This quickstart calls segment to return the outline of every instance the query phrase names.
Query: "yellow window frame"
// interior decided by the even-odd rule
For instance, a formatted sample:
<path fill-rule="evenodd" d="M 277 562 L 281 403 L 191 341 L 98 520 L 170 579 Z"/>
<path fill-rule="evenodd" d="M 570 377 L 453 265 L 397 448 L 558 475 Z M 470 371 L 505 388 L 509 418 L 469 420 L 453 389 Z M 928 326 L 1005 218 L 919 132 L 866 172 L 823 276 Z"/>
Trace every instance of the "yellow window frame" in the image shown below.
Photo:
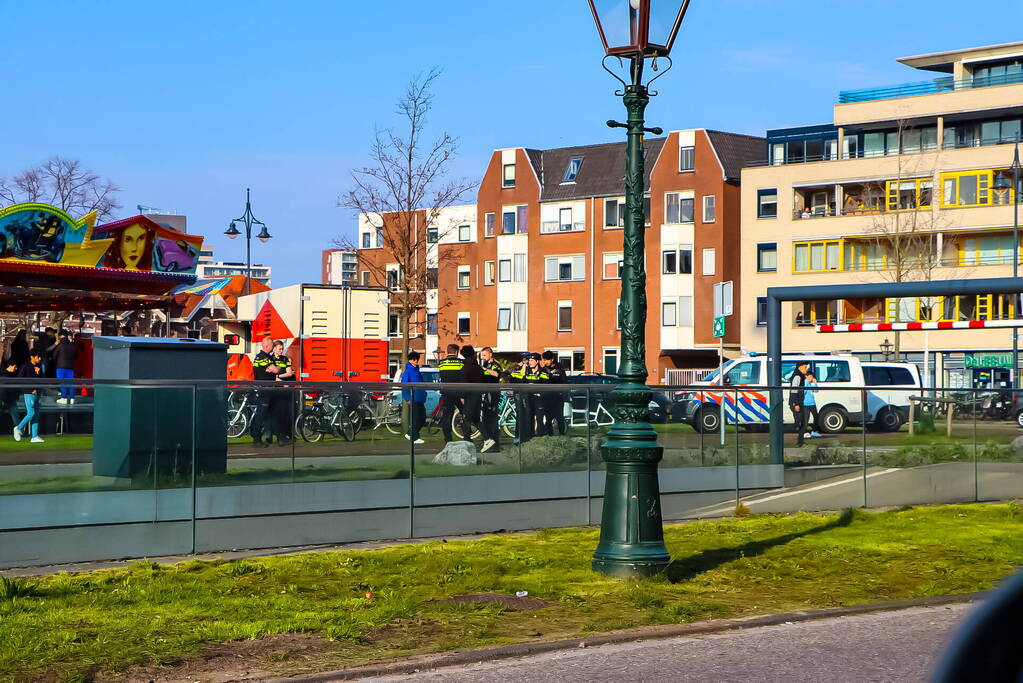
<path fill-rule="evenodd" d="M 923 209 L 930 209 L 933 204 L 933 197 L 934 193 L 933 178 L 927 177 L 922 178 L 910 178 L 886 181 L 886 209 L 888 212 L 907 211 L 911 211 Z M 904 183 L 914 183 L 914 198 L 916 206 L 912 208 L 908 208 L 904 209 L 899 207 L 900 187 Z M 931 200 L 926 204 L 921 203 L 921 184 L 931 182 Z"/>
<path fill-rule="evenodd" d="M 801 273 L 839 272 L 844 270 L 844 239 L 837 239 L 835 240 L 814 240 L 793 242 L 792 247 L 792 273 Z M 821 269 L 813 269 L 811 266 L 811 250 L 814 245 L 821 245 L 823 250 L 823 262 L 825 267 Z M 807 269 L 803 270 L 797 270 L 796 263 L 796 250 L 803 245 L 807 248 Z M 828 250 L 828 245 L 838 245 L 838 262 L 836 268 L 827 268 L 828 262 L 827 256 Z"/>
<path fill-rule="evenodd" d="M 1003 251 L 1000 241 L 1006 238 L 1011 240 L 1012 232 L 1001 232 L 997 233 L 982 233 L 961 237 L 957 242 L 957 262 L 959 266 L 1003 265 L 1012 263 L 1012 245 Z M 981 261 L 981 242 L 982 238 L 994 238 L 999 240 L 996 252 L 996 260 L 992 262 Z M 966 246 L 967 241 L 973 241 L 974 245 L 972 261 L 968 262 Z M 1020 254 L 1020 245 L 1017 243 L 1017 258 Z M 1023 244 L 1023 238 L 1020 243 Z"/>
<path fill-rule="evenodd" d="M 872 270 L 884 270 L 888 268 L 887 251 L 883 249 L 880 245 L 874 242 L 866 242 L 843 239 L 842 270 L 847 271 L 851 270 L 856 272 Z M 872 246 L 882 250 L 881 257 L 881 268 L 868 269 L 868 263 L 870 259 L 868 251 Z M 852 258 L 846 258 L 847 252 Z"/>
<path fill-rule="evenodd" d="M 979 206 L 987 206 L 993 204 L 993 183 L 994 169 L 989 169 L 980 170 L 942 173 L 940 177 L 940 185 L 938 190 L 941 194 L 941 207 L 946 208 L 959 208 Z M 959 190 L 962 177 L 977 176 L 977 196 L 978 202 L 974 204 L 965 204 L 959 203 Z M 956 182 L 954 195 L 955 202 L 947 202 L 945 189 L 946 183 L 951 180 Z"/>

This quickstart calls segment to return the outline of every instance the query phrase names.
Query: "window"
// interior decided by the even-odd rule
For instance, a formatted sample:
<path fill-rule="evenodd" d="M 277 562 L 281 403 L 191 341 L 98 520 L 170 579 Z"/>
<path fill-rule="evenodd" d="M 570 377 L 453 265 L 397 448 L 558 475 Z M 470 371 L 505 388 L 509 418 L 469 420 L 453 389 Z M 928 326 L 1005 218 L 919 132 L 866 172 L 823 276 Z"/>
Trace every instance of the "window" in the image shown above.
<path fill-rule="evenodd" d="M 756 326 L 766 326 L 767 322 L 767 296 L 763 297 L 756 297 Z"/>
<path fill-rule="evenodd" d="M 824 323 L 838 323 L 838 300 L 809 300 L 793 303 L 793 310 L 795 314 L 794 324 L 798 327 L 814 325 Z"/>
<path fill-rule="evenodd" d="M 713 223 L 716 219 L 716 195 L 707 195 L 703 197 L 703 213 L 702 222 L 707 223 Z"/>
<path fill-rule="evenodd" d="M 665 214 L 666 218 L 665 222 L 670 224 L 687 223 L 693 222 L 694 204 L 694 198 L 683 198 L 680 193 L 665 193 Z"/>
<path fill-rule="evenodd" d="M 714 248 L 702 249 L 702 274 L 705 276 L 713 276 L 716 272 L 716 252 Z"/>
<path fill-rule="evenodd" d="M 581 255 L 573 256 L 554 256 L 545 258 L 545 281 L 549 282 L 566 281 L 581 281 L 585 280 L 585 256 Z"/>
<path fill-rule="evenodd" d="M 811 365 L 815 378 L 820 382 L 851 382 L 851 376 L 848 361 L 828 360 L 830 361 L 813 361 Z"/>
<path fill-rule="evenodd" d="M 840 241 L 798 242 L 793 244 L 793 272 L 820 272 L 840 269 Z"/>
<path fill-rule="evenodd" d="M 681 172 L 694 170 L 695 166 L 694 164 L 695 148 L 691 146 L 679 147 L 679 171 Z"/>
<path fill-rule="evenodd" d="M 502 184 L 503 188 L 511 188 L 515 187 L 516 181 L 516 168 L 515 164 L 503 164 L 503 179 Z"/>
<path fill-rule="evenodd" d="M 360 276 L 360 284 L 363 286 L 370 286 L 370 271 L 361 271 Z"/>
<path fill-rule="evenodd" d="M 673 301 L 662 302 L 662 310 L 661 314 L 662 320 L 662 325 L 668 327 L 672 327 L 677 325 L 677 304 Z"/>
<path fill-rule="evenodd" d="M 383 233 L 381 229 L 377 229 L 375 232 L 376 236 L 376 248 L 383 248 Z"/>
<path fill-rule="evenodd" d="M 516 226 L 516 234 L 524 234 L 528 233 L 528 205 L 521 205 L 517 207 Z"/>
<path fill-rule="evenodd" d="M 613 375 L 618 373 L 619 357 L 619 349 L 615 348 L 605 348 L 603 352 L 603 370 L 605 374 Z"/>
<path fill-rule="evenodd" d="M 942 201 L 942 207 L 956 207 L 986 205 L 991 203 L 991 192 L 993 172 L 989 170 L 955 173 L 943 173 L 941 177 L 943 190 Z"/>
<path fill-rule="evenodd" d="M 426 320 L 426 333 L 429 335 L 438 335 L 438 313 L 427 313 Z"/>
<path fill-rule="evenodd" d="M 678 317 L 678 326 L 692 326 L 693 322 L 692 303 L 692 296 L 679 296 Z"/>
<path fill-rule="evenodd" d="M 458 227 L 458 242 L 469 242 L 471 239 L 471 226 L 468 224 L 463 224 Z"/>
<path fill-rule="evenodd" d="M 527 255 L 523 253 L 513 254 L 513 282 L 527 282 Z"/>
<path fill-rule="evenodd" d="M 362 248 L 371 248 L 371 242 L 372 238 L 371 233 L 367 232 L 362 233 Z"/>
<path fill-rule="evenodd" d="M 495 224 L 495 213 L 486 213 L 484 219 L 485 230 L 484 237 L 493 237 L 495 233 L 494 234 Z"/>
<path fill-rule="evenodd" d="M 606 199 L 605 203 L 604 224 L 605 228 L 619 228 L 624 227 L 625 206 L 624 201 L 617 199 Z"/>
<path fill-rule="evenodd" d="M 485 261 L 484 266 L 484 286 L 490 286 L 494 285 L 495 279 L 495 261 Z"/>
<path fill-rule="evenodd" d="M 678 272 L 677 253 L 675 249 L 662 251 L 662 274 L 677 274 Z"/>
<path fill-rule="evenodd" d="M 458 266 L 457 275 L 457 289 L 469 289 L 471 282 L 471 266 L 465 265 L 467 266 Z"/>
<path fill-rule="evenodd" d="M 438 243 L 439 239 L 439 231 L 437 227 L 429 227 L 427 230 L 427 244 L 434 244 Z"/>
<path fill-rule="evenodd" d="M 498 278 L 499 282 L 512 282 L 512 261 L 509 259 L 503 259 L 498 261 Z"/>
<path fill-rule="evenodd" d="M 457 316 L 457 335 L 466 335 L 470 334 L 470 313 L 466 312 L 460 312 Z"/>
<path fill-rule="evenodd" d="M 563 178 L 563 182 L 574 182 L 579 172 L 583 159 L 582 157 L 574 157 L 569 162 L 566 168 Z"/>
<path fill-rule="evenodd" d="M 610 280 L 621 279 L 621 271 L 623 263 L 623 254 L 620 252 L 605 252 L 603 255 L 603 279 Z"/>
<path fill-rule="evenodd" d="M 502 229 L 501 234 L 503 235 L 514 234 L 516 230 L 516 210 L 505 210 L 502 214 Z"/>
<path fill-rule="evenodd" d="M 399 316 L 396 314 L 388 314 L 388 336 L 393 337 L 400 336 L 401 332 L 400 333 Z"/>
<path fill-rule="evenodd" d="M 763 189 L 758 191 L 758 218 L 777 218 L 777 189 Z"/>
<path fill-rule="evenodd" d="M 978 265 L 1011 264 L 1013 255 L 1013 242 L 1011 234 L 1002 234 L 1000 235 L 989 235 L 973 238 L 964 238 L 961 244 L 959 265 Z"/>
<path fill-rule="evenodd" d="M 399 271 L 396 269 L 388 269 L 386 273 L 387 287 L 390 289 L 394 290 L 398 289 L 400 282 Z"/>
<path fill-rule="evenodd" d="M 439 285 L 438 268 L 434 267 L 429 267 L 426 272 L 426 283 L 428 289 L 437 289 Z"/>
<path fill-rule="evenodd" d="M 927 179 L 894 180 L 886 182 L 887 210 L 891 211 L 910 210 L 920 208 L 930 208 L 932 204 L 932 198 L 933 180 Z"/>
<path fill-rule="evenodd" d="M 498 309 L 498 314 L 497 327 L 498 331 L 507 331 L 511 329 L 511 317 L 512 309 L 507 307 L 502 307 Z"/>
<path fill-rule="evenodd" d="M 517 331 L 523 331 L 527 329 L 527 312 L 526 303 L 513 303 L 513 328 Z"/>
<path fill-rule="evenodd" d="M 760 383 L 761 365 L 760 361 L 747 361 L 734 364 L 724 375 L 724 380 L 726 385 L 756 385 Z"/>
<path fill-rule="evenodd" d="M 692 245 L 684 244 L 679 247 L 679 266 L 678 270 L 679 274 L 692 274 L 693 270 Z"/>
<path fill-rule="evenodd" d="M 776 243 L 762 243 L 757 245 L 757 272 L 776 272 L 777 268 L 777 247 Z"/>
<path fill-rule="evenodd" d="M 572 209 L 570 208 L 561 208 L 559 211 L 559 231 L 573 231 Z"/>
<path fill-rule="evenodd" d="M 615 304 L 616 330 L 621 330 L 621 298 L 617 298 Z"/>
<path fill-rule="evenodd" d="M 558 332 L 572 331 L 572 301 L 558 301 L 558 308 L 557 316 L 558 326 Z"/>

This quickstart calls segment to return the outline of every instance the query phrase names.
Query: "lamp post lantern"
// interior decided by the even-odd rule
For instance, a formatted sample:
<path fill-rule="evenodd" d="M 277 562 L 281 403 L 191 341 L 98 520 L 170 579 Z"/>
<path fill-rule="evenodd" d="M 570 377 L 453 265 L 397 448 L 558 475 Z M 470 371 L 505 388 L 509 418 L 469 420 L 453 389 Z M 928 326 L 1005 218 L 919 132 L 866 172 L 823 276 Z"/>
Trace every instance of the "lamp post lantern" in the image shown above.
<path fill-rule="evenodd" d="M 646 128 L 644 114 L 651 94 L 644 80 L 645 60 L 661 58 L 667 59 L 680 27 L 691 0 L 588 0 L 607 59 L 616 58 L 629 61 L 628 83 L 603 66 L 624 85 L 621 93 L 627 113 L 627 122 L 607 121 L 609 127 L 627 129 L 625 184 L 626 209 L 623 240 L 622 290 L 619 308 L 621 324 L 621 361 L 618 368 L 619 382 L 614 391 L 615 420 L 600 451 L 607 466 L 599 542 L 592 560 L 593 571 L 620 577 L 647 576 L 664 571 L 671 559 L 664 544 L 657 467 L 663 453 L 650 422 L 649 405 L 652 393 L 645 387 L 648 374 L 645 363 L 646 277 L 644 262 L 644 132 L 662 134 L 661 128 Z"/>
<path fill-rule="evenodd" d="M 224 234 L 230 239 L 234 239 L 241 234 L 237 227 L 236 223 L 241 221 L 245 228 L 246 250 L 246 277 L 245 288 L 246 294 L 251 294 L 251 242 L 253 226 L 257 225 L 262 228 L 256 237 L 263 243 L 267 242 L 271 237 L 265 224 L 255 218 L 251 210 L 250 197 L 250 188 L 246 189 L 246 203 L 245 210 L 242 216 L 233 220 Z"/>

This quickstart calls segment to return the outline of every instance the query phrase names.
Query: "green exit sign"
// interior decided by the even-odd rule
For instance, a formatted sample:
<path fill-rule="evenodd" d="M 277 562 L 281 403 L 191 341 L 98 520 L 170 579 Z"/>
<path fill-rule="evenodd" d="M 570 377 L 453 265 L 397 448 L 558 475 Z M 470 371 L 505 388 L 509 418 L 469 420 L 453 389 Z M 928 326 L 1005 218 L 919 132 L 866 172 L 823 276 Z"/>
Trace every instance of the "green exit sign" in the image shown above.
<path fill-rule="evenodd" d="M 726 332 L 726 316 L 718 316 L 714 318 L 713 329 L 713 336 L 716 338 L 721 338 L 725 336 Z"/>

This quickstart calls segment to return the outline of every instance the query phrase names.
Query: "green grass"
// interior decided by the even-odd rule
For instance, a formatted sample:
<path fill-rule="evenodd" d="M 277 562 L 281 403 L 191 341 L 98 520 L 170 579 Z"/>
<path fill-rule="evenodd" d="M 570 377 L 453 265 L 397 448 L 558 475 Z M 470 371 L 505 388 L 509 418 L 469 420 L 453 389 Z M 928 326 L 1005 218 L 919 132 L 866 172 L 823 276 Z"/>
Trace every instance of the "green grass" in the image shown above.
<path fill-rule="evenodd" d="M 1023 562 L 1023 508 L 1011 504 L 912 508 L 876 513 L 760 515 L 666 527 L 666 543 L 675 561 L 666 575 L 642 581 L 615 581 L 592 573 L 588 565 L 599 534 L 593 529 L 562 529 L 447 543 L 435 542 L 365 551 L 340 551 L 225 562 L 188 561 L 165 567 L 142 561 L 127 568 L 15 581 L 0 592 L 0 678 L 82 680 L 99 671 L 120 672 L 131 666 L 176 662 L 217 643 L 284 633 L 316 633 L 334 641 L 330 650 L 302 663 L 306 669 L 323 669 L 388 657 L 632 627 L 973 591 L 990 588 Z M 540 611 L 510 611 L 495 605 L 457 605 L 434 600 L 478 591 L 510 594 L 522 590 L 554 604 Z M 251 664 L 279 671 L 282 664 L 267 660 Z"/>
<path fill-rule="evenodd" d="M 93 435 L 74 434 L 60 435 L 51 435 L 43 434 L 45 441 L 43 445 L 31 443 L 26 435 L 20 442 L 14 441 L 9 431 L 5 434 L 6 438 L 0 437 L 0 453 L 27 451 L 56 451 L 79 450 L 91 451 L 93 446 Z"/>

